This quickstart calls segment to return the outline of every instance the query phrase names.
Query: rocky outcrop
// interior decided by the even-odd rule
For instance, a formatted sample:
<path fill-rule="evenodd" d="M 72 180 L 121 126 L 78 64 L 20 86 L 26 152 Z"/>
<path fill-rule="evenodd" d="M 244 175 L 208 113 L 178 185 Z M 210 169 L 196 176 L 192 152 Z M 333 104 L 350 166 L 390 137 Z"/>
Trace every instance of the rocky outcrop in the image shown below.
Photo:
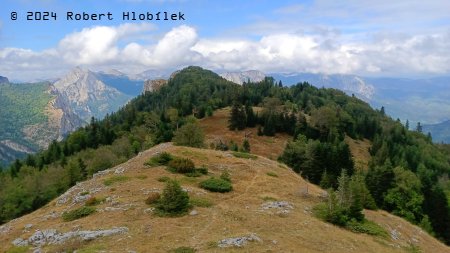
<path fill-rule="evenodd" d="M 255 234 L 249 234 L 251 235 L 241 237 L 229 238 L 223 239 L 218 242 L 218 246 L 219 248 L 236 247 L 241 247 L 245 246 L 248 242 L 256 241 L 258 242 L 262 242 L 262 240 Z"/>
<path fill-rule="evenodd" d="M 65 97 L 60 94 L 56 88 L 52 86 L 52 92 L 56 97 L 52 106 L 55 109 L 60 109 L 62 112 L 62 116 L 59 120 L 60 124 L 59 125 L 59 133 L 61 137 L 62 137 L 82 126 L 86 123 L 79 117 L 75 114 L 70 106 L 69 101 Z"/>
<path fill-rule="evenodd" d="M 249 82 L 247 81 L 254 82 L 258 82 L 262 81 L 266 77 L 265 74 L 259 71 L 255 70 L 248 70 L 250 71 L 236 72 L 226 72 L 219 75 L 229 81 L 242 85 L 245 82 Z"/>
<path fill-rule="evenodd" d="M 157 79 L 153 80 L 147 80 L 144 82 L 143 93 L 147 92 L 151 92 L 154 91 L 159 90 L 162 86 L 167 84 L 167 80 L 161 79 Z"/>
<path fill-rule="evenodd" d="M 28 239 L 16 238 L 12 243 L 16 246 L 26 246 L 30 245 L 35 246 L 41 246 L 55 244 L 61 244 L 69 240 L 74 238 L 78 238 L 85 241 L 89 241 L 101 237 L 111 236 L 119 234 L 123 234 L 128 232 L 128 227 L 116 227 L 114 228 L 105 230 L 85 231 L 72 231 L 64 233 L 60 233 L 55 229 L 38 230 L 32 235 Z"/>

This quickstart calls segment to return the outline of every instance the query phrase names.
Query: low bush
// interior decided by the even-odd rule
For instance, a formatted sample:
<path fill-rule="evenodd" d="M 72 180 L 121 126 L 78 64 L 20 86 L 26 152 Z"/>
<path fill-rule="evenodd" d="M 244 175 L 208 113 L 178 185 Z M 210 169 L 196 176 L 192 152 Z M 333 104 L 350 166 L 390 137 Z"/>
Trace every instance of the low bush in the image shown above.
<path fill-rule="evenodd" d="M 257 156 L 247 153 L 237 152 L 232 152 L 233 156 L 238 157 L 236 158 L 252 159 L 254 160 L 257 159 Z"/>
<path fill-rule="evenodd" d="M 266 175 L 273 177 L 278 177 L 278 175 L 274 172 L 267 172 Z"/>
<path fill-rule="evenodd" d="M 195 171 L 195 166 L 192 160 L 185 158 L 176 158 L 168 163 L 168 167 L 172 170 L 178 173 L 182 173 L 183 174 L 187 173 L 191 173 Z"/>
<path fill-rule="evenodd" d="M 157 181 L 162 182 L 166 182 L 170 180 L 170 178 L 166 176 L 161 176 L 163 177 L 159 177 L 157 180 Z"/>
<path fill-rule="evenodd" d="M 156 203 L 160 200 L 161 196 L 160 193 L 156 192 L 151 192 L 148 196 L 146 200 L 145 199 L 145 203 L 148 205 L 151 205 Z"/>
<path fill-rule="evenodd" d="M 201 174 L 203 175 L 207 175 L 208 173 L 208 168 L 204 167 L 199 167 L 201 168 L 197 168 L 196 171 L 197 171 Z"/>
<path fill-rule="evenodd" d="M 110 186 L 116 183 L 120 182 L 124 182 L 129 180 L 130 178 L 127 176 L 113 176 L 109 178 L 104 180 L 103 182 L 105 186 Z"/>
<path fill-rule="evenodd" d="M 93 207 L 88 206 L 84 206 L 67 212 L 63 212 L 62 217 L 64 221 L 71 221 L 75 220 L 88 216 L 93 213 L 97 210 Z"/>
<path fill-rule="evenodd" d="M 231 182 L 220 178 L 218 178 L 212 177 L 200 183 L 200 187 L 210 191 L 213 192 L 219 192 L 223 193 L 225 192 L 229 192 L 232 190 L 232 186 Z"/>
<path fill-rule="evenodd" d="M 153 167 L 159 166 L 166 165 L 175 158 L 169 153 L 165 152 L 163 152 L 151 158 L 149 158 L 151 159 L 144 164 Z"/>
<path fill-rule="evenodd" d="M 366 220 L 359 222 L 355 220 L 351 220 L 346 224 L 346 228 L 356 233 L 363 233 L 376 236 L 379 236 L 384 238 L 388 238 L 389 236 L 385 229 L 383 228 L 379 225 L 371 221 Z"/>

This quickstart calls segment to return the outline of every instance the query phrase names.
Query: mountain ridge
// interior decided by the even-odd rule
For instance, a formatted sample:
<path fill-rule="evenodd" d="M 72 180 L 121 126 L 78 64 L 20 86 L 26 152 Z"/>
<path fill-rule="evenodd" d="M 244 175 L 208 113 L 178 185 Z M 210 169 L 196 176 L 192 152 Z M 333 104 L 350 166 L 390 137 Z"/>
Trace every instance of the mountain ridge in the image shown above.
<path fill-rule="evenodd" d="M 141 153 L 131 160 L 94 175 L 93 179 L 78 184 L 44 207 L 30 214 L 14 220 L 0 227 L 1 239 L 0 247 L 4 250 L 19 245 L 28 245 L 30 250 L 36 249 L 54 251 L 71 247 L 75 250 L 85 250 L 92 249 L 122 252 L 130 251 L 141 252 L 166 252 L 182 246 L 193 248 L 200 252 L 233 252 L 238 249 L 254 252 L 261 252 L 268 249 L 278 252 L 294 252 L 300 249 L 304 252 L 346 252 L 350 249 L 359 252 L 404 252 L 412 249 L 411 241 L 415 242 L 416 247 L 427 252 L 446 252 L 448 248 L 418 228 L 392 215 L 379 211 L 366 211 L 366 215 L 371 219 L 376 220 L 389 232 L 389 238 L 376 238 L 363 234 L 357 234 L 323 222 L 312 215 L 312 206 L 319 202 L 324 191 L 314 185 L 310 184 L 285 166 L 267 158 L 258 156 L 254 159 L 235 158 L 231 152 L 227 152 L 174 146 L 169 143 L 163 143 Z M 166 171 L 163 167 L 149 168 L 144 165 L 150 158 L 163 152 L 167 152 L 192 159 L 197 165 L 207 167 L 212 175 L 217 175 L 226 170 L 230 173 L 234 191 L 224 194 L 207 192 L 196 185 L 201 179 L 191 179 Z M 146 196 L 152 192 L 161 192 L 164 184 L 157 179 L 165 176 L 178 179 L 191 198 L 211 203 L 209 207 L 195 206 L 190 215 L 176 218 L 162 218 L 154 215 L 151 207 L 144 203 Z M 84 218 L 68 222 L 62 222 L 61 213 L 82 206 L 91 197 L 106 199 L 96 206 L 97 212 Z M 103 184 L 106 180 L 120 177 L 129 179 L 110 186 Z M 233 238 L 239 238 L 245 242 L 238 247 L 233 245 Z M 269 172 L 278 177 L 267 176 Z M 78 241 L 75 245 L 70 240 Z M 282 181 L 283 188 L 278 187 Z M 111 232 L 120 229 L 118 233 Z M 86 239 L 80 235 L 86 235 Z"/>

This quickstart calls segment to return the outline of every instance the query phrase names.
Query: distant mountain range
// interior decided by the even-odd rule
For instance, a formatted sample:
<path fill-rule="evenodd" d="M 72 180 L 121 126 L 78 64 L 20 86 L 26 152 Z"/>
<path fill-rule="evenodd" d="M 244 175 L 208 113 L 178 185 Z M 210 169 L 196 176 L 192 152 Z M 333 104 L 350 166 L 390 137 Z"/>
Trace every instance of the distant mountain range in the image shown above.
<path fill-rule="evenodd" d="M 52 140 L 61 140 L 64 136 L 90 121 L 91 116 L 100 119 L 108 113 L 115 112 L 130 100 L 143 92 L 144 80 L 137 78 L 150 77 L 151 71 L 137 75 L 129 76 L 116 70 L 112 70 L 104 72 L 94 72 L 83 68 L 77 67 L 55 82 L 23 83 L 10 83 L 7 77 L 0 76 L 0 119 L 0 165 L 5 165 L 17 158 L 21 158 L 28 154 L 47 147 Z"/>
<path fill-rule="evenodd" d="M 437 142 L 450 143 L 450 120 L 446 121 L 441 123 L 429 125 L 423 125 L 423 132 L 427 133 L 428 132 L 432 133 L 433 141 Z"/>
<path fill-rule="evenodd" d="M 259 71 L 255 70 L 248 70 L 250 71 L 234 72 L 225 72 L 219 75 L 227 80 L 241 85 L 245 82 L 249 82 L 247 81 L 254 82 L 259 82 L 263 80 L 266 76 L 265 74 Z"/>

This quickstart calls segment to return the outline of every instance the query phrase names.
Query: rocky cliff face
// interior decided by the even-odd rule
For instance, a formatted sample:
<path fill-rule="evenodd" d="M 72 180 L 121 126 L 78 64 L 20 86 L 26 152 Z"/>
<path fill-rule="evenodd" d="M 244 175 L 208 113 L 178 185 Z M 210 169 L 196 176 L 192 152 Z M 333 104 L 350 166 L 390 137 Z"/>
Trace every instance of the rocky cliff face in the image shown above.
<path fill-rule="evenodd" d="M 25 139 L 36 145 L 41 149 L 46 149 L 52 140 L 62 140 L 64 136 L 82 126 L 86 123 L 82 120 L 73 112 L 65 98 L 59 92 L 54 86 L 50 85 L 47 92 L 52 95 L 52 99 L 48 103 L 45 109 L 44 113 L 47 117 L 47 122 L 25 126 L 22 130 Z"/>
<path fill-rule="evenodd" d="M 53 85 L 52 87 L 52 93 L 56 96 L 54 100 L 50 105 L 52 109 L 57 110 L 61 110 L 62 114 L 58 121 L 59 121 L 59 133 L 60 137 L 64 137 L 64 136 L 82 126 L 86 123 L 77 115 L 75 114 L 70 106 L 69 102 L 64 96 L 63 97 Z"/>
<path fill-rule="evenodd" d="M 94 73 L 88 70 L 77 67 L 71 72 L 61 79 L 57 81 L 54 85 L 59 92 L 65 97 L 75 114 L 85 121 L 89 121 L 91 117 L 102 118 L 108 113 L 118 110 L 122 106 L 126 104 L 131 98 L 131 97 L 105 84 L 104 82 L 100 81 Z"/>
<path fill-rule="evenodd" d="M 147 92 L 156 91 L 154 90 L 159 90 L 162 86 L 167 84 L 167 80 L 161 79 L 157 79 L 153 80 L 147 80 L 144 82 L 143 93 Z"/>
<path fill-rule="evenodd" d="M 265 74 L 259 71 L 253 70 L 248 70 L 250 71 L 236 72 L 231 72 L 221 73 L 223 74 L 219 75 L 227 80 L 241 85 L 249 80 L 252 82 L 259 82 L 263 80 L 266 76 Z"/>

